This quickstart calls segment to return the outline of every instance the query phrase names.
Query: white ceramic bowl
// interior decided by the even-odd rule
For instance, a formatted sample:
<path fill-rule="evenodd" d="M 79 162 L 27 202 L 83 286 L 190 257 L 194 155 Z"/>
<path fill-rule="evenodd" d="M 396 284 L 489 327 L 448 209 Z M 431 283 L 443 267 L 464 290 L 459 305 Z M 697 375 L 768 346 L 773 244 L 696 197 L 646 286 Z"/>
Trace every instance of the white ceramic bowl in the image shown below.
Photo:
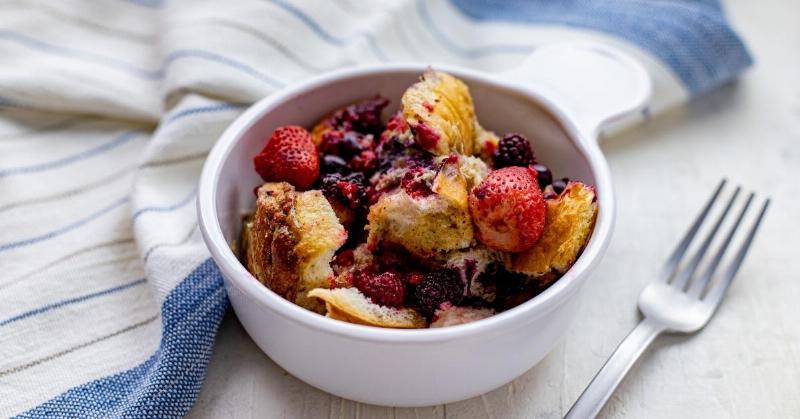
<path fill-rule="evenodd" d="M 598 45 L 569 43 L 541 48 L 515 71 L 501 74 L 484 74 L 457 67 L 433 66 L 463 79 L 471 90 L 481 124 L 499 133 L 522 132 L 532 141 L 538 158 L 552 169 L 555 176 L 568 176 L 596 186 L 600 211 L 591 240 L 572 268 L 546 291 L 518 307 L 474 323 L 448 328 L 416 330 L 382 329 L 336 321 L 298 307 L 259 284 L 234 256 L 229 245 L 238 239 L 241 213 L 254 206 L 253 188 L 262 182 L 253 169 L 252 160 L 275 128 L 289 123 L 310 127 L 316 120 L 342 105 L 379 94 L 392 100 L 389 111 L 395 110 L 402 92 L 417 79 L 426 65 L 390 65 L 349 69 L 322 75 L 276 93 L 256 103 L 226 130 L 206 160 L 199 187 L 198 208 L 200 227 L 211 254 L 224 275 L 226 289 L 237 316 L 257 345 L 285 370 L 313 386 L 342 397 L 366 403 L 396 406 L 424 406 L 456 401 L 485 393 L 510 381 L 535 365 L 554 347 L 576 315 L 576 295 L 608 244 L 614 218 L 614 196 L 608 167 L 596 143 L 598 129 L 604 122 L 639 109 L 649 97 L 650 79 L 639 64 L 616 51 Z"/>

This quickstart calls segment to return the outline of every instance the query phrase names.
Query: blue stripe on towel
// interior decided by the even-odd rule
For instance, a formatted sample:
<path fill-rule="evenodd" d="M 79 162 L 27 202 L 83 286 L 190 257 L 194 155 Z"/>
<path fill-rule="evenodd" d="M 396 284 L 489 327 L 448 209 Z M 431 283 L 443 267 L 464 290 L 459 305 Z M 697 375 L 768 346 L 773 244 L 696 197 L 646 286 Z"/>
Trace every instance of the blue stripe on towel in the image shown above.
<path fill-rule="evenodd" d="M 148 8 L 157 9 L 163 7 L 164 1 L 162 0 L 123 0 L 129 3 Z"/>
<path fill-rule="evenodd" d="M 25 239 L 4 243 L 0 243 L 0 253 L 13 249 L 30 245 L 57 237 L 84 225 L 101 216 L 123 205 L 129 201 L 129 197 L 124 197 L 78 220 L 54 230 L 48 232 L 43 234 Z"/>
<path fill-rule="evenodd" d="M 195 58 L 215 62 L 239 70 L 272 86 L 278 88 L 282 87 L 286 84 L 246 64 L 214 52 L 197 49 L 185 49 L 172 51 L 167 54 L 159 69 L 152 70 L 138 67 L 125 61 L 112 57 L 52 44 L 32 38 L 25 34 L 4 29 L 0 29 L 0 38 L 16 42 L 18 44 L 46 53 L 58 55 L 91 62 L 119 70 L 143 79 L 157 81 L 163 79 L 169 66 L 177 60 L 185 58 Z"/>
<path fill-rule="evenodd" d="M 129 131 L 113 138 L 109 141 L 99 145 L 72 155 L 53 160 L 46 162 L 23 166 L 4 168 L 0 168 L 0 178 L 14 175 L 31 173 L 44 171 L 59 168 L 106 152 L 122 145 L 136 138 L 136 134 L 142 134 L 135 131 Z"/>
<path fill-rule="evenodd" d="M 488 55 L 505 53 L 506 54 L 529 54 L 535 49 L 531 46 L 519 45 L 495 45 L 473 48 L 468 48 L 462 47 L 450 39 L 442 30 L 443 25 L 437 23 L 432 16 L 428 8 L 430 4 L 423 0 L 417 0 L 416 5 L 416 10 L 420 17 L 424 21 L 424 26 L 437 40 L 441 44 L 450 52 L 465 58 L 471 59 L 478 58 Z"/>
<path fill-rule="evenodd" d="M 270 85 L 277 88 L 283 87 L 285 83 L 272 77 L 268 74 L 258 70 L 246 64 L 240 62 L 228 57 L 209 51 L 194 49 L 182 49 L 169 52 L 166 57 L 162 65 L 162 76 L 168 66 L 178 60 L 184 58 L 194 58 L 203 59 L 225 65 L 229 67 L 237 69 L 244 73 L 249 75 Z"/>
<path fill-rule="evenodd" d="M 146 280 L 145 278 L 141 278 L 134 281 L 99 291 L 64 300 L 46 305 L 14 316 L 0 322 L 0 327 L 20 320 L 41 314 L 51 310 L 65 306 L 82 302 L 96 298 L 116 293 L 138 285 L 144 284 Z"/>
<path fill-rule="evenodd" d="M 181 417 L 187 413 L 193 404 L 201 387 L 211 353 L 217 329 L 229 305 L 223 286 L 221 274 L 211 259 L 207 259 L 182 281 L 166 298 L 162 307 L 162 337 L 160 347 L 152 357 L 135 368 L 76 387 L 37 407 L 18 416 L 22 418 L 61 417 L 122 417 L 155 418 Z"/>
<path fill-rule="evenodd" d="M 223 111 L 230 110 L 242 109 L 248 106 L 247 104 L 239 103 L 226 103 L 217 104 L 183 109 L 175 112 L 164 117 L 163 120 L 162 125 L 166 125 L 176 120 L 189 116 L 197 114 Z"/>
<path fill-rule="evenodd" d="M 138 217 L 144 213 L 151 212 L 168 212 L 173 211 L 182 207 L 192 202 L 197 192 L 197 188 L 194 188 L 189 194 L 178 202 L 177 203 L 165 206 L 156 206 L 146 207 L 139 209 L 134 212 L 132 216 L 132 220 L 135 221 Z"/>
<path fill-rule="evenodd" d="M 570 26 L 601 31 L 627 40 L 647 50 L 671 68 L 692 94 L 698 94 L 718 86 L 734 78 L 752 64 L 752 59 L 743 43 L 726 21 L 717 0 L 707 0 L 700 2 L 658 2 L 635 0 L 572 0 L 556 2 L 545 0 L 450 0 L 453 4 L 467 16 L 476 20 L 493 20 Z"/>
<path fill-rule="evenodd" d="M 115 58 L 47 43 L 33 38 L 21 33 L 5 29 L 0 29 L 0 39 L 4 39 L 16 42 L 21 45 L 47 53 L 77 58 L 90 61 L 123 71 L 145 79 L 157 80 L 162 77 L 158 71 L 144 69 L 124 61 Z"/>
<path fill-rule="evenodd" d="M 376 39 L 369 33 L 364 32 L 355 34 L 345 38 L 336 36 L 330 33 L 311 17 L 296 6 L 284 0 L 268 0 L 273 4 L 293 15 L 307 26 L 321 39 L 333 45 L 342 47 L 363 36 L 367 41 L 370 48 L 376 57 L 383 61 L 389 61 L 387 56 L 377 43 Z"/>

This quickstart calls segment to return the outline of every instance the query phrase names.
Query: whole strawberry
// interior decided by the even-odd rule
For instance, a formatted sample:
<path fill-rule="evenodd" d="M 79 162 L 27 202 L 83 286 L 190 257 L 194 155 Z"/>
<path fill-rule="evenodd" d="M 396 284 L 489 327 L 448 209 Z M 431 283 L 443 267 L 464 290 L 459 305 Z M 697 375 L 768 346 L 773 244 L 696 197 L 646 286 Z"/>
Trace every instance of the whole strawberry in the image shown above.
<path fill-rule="evenodd" d="M 469 208 L 476 230 L 476 238 L 485 245 L 494 249 L 510 252 L 518 252 L 528 249 L 540 238 L 545 224 L 546 204 L 537 182 L 537 172 L 529 167 L 508 167 L 491 172 L 469 195 Z"/>
<path fill-rule="evenodd" d="M 286 181 L 299 189 L 307 189 L 313 184 L 319 175 L 320 168 L 317 150 L 308 131 L 301 127 L 291 125 L 277 128 L 263 149 L 254 159 L 255 169 L 264 180 L 270 182 Z"/>

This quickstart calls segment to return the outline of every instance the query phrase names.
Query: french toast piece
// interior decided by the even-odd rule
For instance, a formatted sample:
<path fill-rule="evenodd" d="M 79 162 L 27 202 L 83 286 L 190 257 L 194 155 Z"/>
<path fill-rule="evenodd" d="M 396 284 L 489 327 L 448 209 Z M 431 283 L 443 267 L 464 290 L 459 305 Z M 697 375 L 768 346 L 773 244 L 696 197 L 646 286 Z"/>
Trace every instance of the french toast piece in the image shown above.
<path fill-rule="evenodd" d="M 286 237 L 286 234 L 275 234 L 280 226 L 285 226 L 288 213 L 294 201 L 295 190 L 290 184 L 283 182 L 279 183 L 266 183 L 259 188 L 257 192 L 256 210 L 249 223 L 245 224 L 245 242 L 246 251 L 245 264 L 249 271 L 261 282 L 272 290 L 290 301 L 294 301 L 294 291 L 298 278 L 294 270 L 283 271 L 285 265 L 294 265 L 293 261 L 275 266 L 273 260 L 285 260 L 288 256 L 286 250 L 294 247 L 293 237 Z M 277 253 L 285 257 L 272 256 Z"/>
<path fill-rule="evenodd" d="M 300 278 L 297 286 L 295 302 L 299 305 L 309 308 L 315 307 L 321 309 L 317 299 L 310 299 L 307 295 L 310 290 L 323 287 L 328 287 L 329 280 L 333 278 L 333 271 L 330 264 L 336 250 L 344 244 L 347 238 L 347 232 L 341 224 L 328 201 L 319 190 L 312 190 L 297 194 L 294 205 L 289 214 L 288 221 L 289 227 L 297 242 L 294 248 L 294 256 L 297 261 L 297 272 Z"/>
<path fill-rule="evenodd" d="M 350 323 L 389 328 L 426 328 L 427 324 L 426 319 L 414 310 L 409 308 L 397 308 L 378 305 L 373 303 L 356 288 L 341 288 L 329 289 L 317 288 L 308 293 L 309 297 L 317 298 L 325 302 L 328 317 Z"/>
<path fill-rule="evenodd" d="M 542 236 L 533 247 L 514 256 L 512 262 L 511 270 L 544 280 L 552 280 L 554 273 L 564 273 L 569 269 L 585 246 L 592 232 L 597 212 L 594 189 L 580 182 L 570 182 L 562 193 L 555 199 L 547 200 L 547 208 L 545 226 Z"/>
<path fill-rule="evenodd" d="M 467 180 L 460 171 L 458 159 L 454 158 L 449 162 L 445 162 L 433 181 L 433 194 L 428 196 L 414 197 L 401 188 L 383 195 L 370 209 L 368 216 L 369 243 L 372 247 L 382 241 L 386 241 L 400 245 L 416 255 L 427 256 L 436 253 L 469 247 L 473 239 L 473 228 L 468 206 Z"/>
<path fill-rule="evenodd" d="M 474 147 L 476 117 L 473 102 L 466 84 L 449 74 L 428 69 L 423 74 L 420 81 L 409 87 L 401 98 L 403 117 L 414 132 L 418 145 L 436 155 L 446 155 L 452 153 L 471 155 Z"/>
<path fill-rule="evenodd" d="M 317 300 L 307 298 L 307 291 L 319 287 L 327 287 L 328 280 L 333 274 L 330 263 L 334 253 L 346 240 L 347 234 L 327 201 L 319 191 L 296 192 L 290 184 L 283 182 L 266 183 L 258 189 L 256 209 L 251 220 L 245 223 L 244 229 L 246 252 L 245 262 L 248 269 L 259 281 L 284 298 L 310 310 L 323 313 L 325 307 Z"/>

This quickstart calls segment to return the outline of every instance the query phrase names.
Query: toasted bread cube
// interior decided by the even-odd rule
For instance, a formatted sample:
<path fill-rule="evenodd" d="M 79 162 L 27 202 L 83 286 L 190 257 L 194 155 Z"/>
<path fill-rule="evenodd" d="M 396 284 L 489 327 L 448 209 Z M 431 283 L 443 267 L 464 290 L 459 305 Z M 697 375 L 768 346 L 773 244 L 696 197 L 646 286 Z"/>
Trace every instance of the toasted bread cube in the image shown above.
<path fill-rule="evenodd" d="M 467 180 L 459 170 L 458 158 L 449 163 L 445 163 L 433 181 L 434 194 L 422 197 L 411 197 L 401 187 L 380 197 L 377 203 L 370 207 L 368 217 L 369 243 L 376 246 L 381 240 L 401 245 L 411 252 L 421 256 L 469 247 L 473 239 L 473 228 L 468 206 Z"/>
<path fill-rule="evenodd" d="M 295 302 L 299 305 L 321 311 L 318 300 L 307 298 L 308 291 L 315 288 L 328 287 L 328 283 L 333 277 L 333 272 L 330 264 L 336 250 L 344 244 L 347 239 L 347 232 L 341 224 L 328 201 L 319 190 L 312 190 L 297 194 L 294 205 L 289 214 L 288 221 L 289 227 L 293 235 L 298 239 L 293 251 L 297 264 L 297 273 L 299 277 L 299 281 L 297 285 Z"/>
<path fill-rule="evenodd" d="M 469 155 L 473 153 L 476 121 L 474 106 L 467 85 L 449 74 L 428 69 L 423 74 L 420 81 L 409 87 L 401 98 L 402 110 L 405 120 L 414 132 L 418 144 L 425 149 L 437 155 L 446 155 L 452 153 Z"/>
<path fill-rule="evenodd" d="M 545 226 L 542 236 L 533 247 L 514 256 L 512 262 L 512 271 L 526 274 L 534 277 L 547 278 L 553 276 L 548 274 L 565 272 L 571 267 L 586 244 L 592 232 L 597 212 L 594 189 L 580 182 L 570 182 L 565 189 L 557 199 L 548 200 Z"/>
<path fill-rule="evenodd" d="M 256 209 L 251 220 L 245 222 L 243 231 L 246 250 L 245 264 L 248 270 L 261 282 L 273 291 L 290 301 L 313 311 L 324 312 L 324 306 L 317 300 L 307 298 L 307 292 L 312 289 L 326 286 L 333 274 L 330 263 L 334 253 L 346 240 L 347 234 L 327 201 L 319 191 L 296 192 L 292 186 L 284 182 L 269 182 L 259 188 Z"/>

